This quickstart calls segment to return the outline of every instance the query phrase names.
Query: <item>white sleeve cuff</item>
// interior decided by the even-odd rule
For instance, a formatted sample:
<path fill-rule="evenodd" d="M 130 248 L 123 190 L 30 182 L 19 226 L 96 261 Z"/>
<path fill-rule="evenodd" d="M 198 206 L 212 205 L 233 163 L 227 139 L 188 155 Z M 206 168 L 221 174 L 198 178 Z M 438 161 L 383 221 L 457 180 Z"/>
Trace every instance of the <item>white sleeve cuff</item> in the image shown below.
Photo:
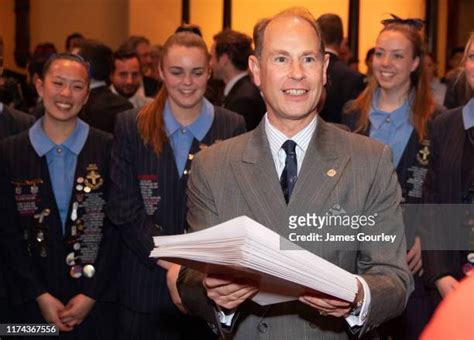
<path fill-rule="evenodd" d="M 223 325 L 227 327 L 229 327 L 232 325 L 232 321 L 235 315 L 236 311 L 234 310 L 228 311 L 227 313 L 222 310 L 218 305 L 217 308 L 217 315 L 219 322 Z"/>
<path fill-rule="evenodd" d="M 356 275 L 356 278 L 361 282 L 364 292 L 364 298 L 363 302 L 362 307 L 358 315 L 349 315 L 345 318 L 350 327 L 362 326 L 366 320 L 367 318 L 369 308 L 371 300 L 370 290 L 366 281 L 360 276 Z"/>

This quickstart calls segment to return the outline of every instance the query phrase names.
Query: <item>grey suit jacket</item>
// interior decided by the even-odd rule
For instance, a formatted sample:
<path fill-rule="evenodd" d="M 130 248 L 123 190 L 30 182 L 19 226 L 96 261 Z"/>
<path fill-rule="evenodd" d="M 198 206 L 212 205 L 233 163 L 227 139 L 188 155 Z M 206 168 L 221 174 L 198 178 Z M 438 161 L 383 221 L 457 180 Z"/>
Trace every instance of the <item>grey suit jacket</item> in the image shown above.
<path fill-rule="evenodd" d="M 375 227 L 356 230 L 347 227 L 346 234 L 361 232 L 376 234 L 383 233 L 397 235 L 395 243 L 387 245 L 371 242 L 356 242 L 351 244 L 352 250 L 345 250 L 330 242 L 307 242 L 303 247 L 345 269 L 362 276 L 370 287 L 371 301 L 369 313 L 362 329 L 357 330 L 360 335 L 402 312 L 409 294 L 413 288 L 413 282 L 405 261 L 406 247 L 400 203 L 401 193 L 388 148 L 365 137 L 343 131 L 318 118 L 318 124 L 305 156 L 289 205 L 285 203 L 265 132 L 264 121 L 253 131 L 212 146 L 195 158 L 188 184 L 188 223 L 192 230 L 203 229 L 241 215 L 246 215 L 286 237 L 289 233 L 288 221 L 291 215 L 304 216 L 308 213 L 323 215 L 338 203 L 349 215 L 377 215 Z M 351 336 L 344 318 L 323 317 L 315 310 L 296 301 L 262 308 L 251 301 L 246 301 L 238 310 L 237 320 L 232 330 L 232 338 L 239 339 L 345 339 Z M 183 268 L 178 279 L 178 288 L 183 302 L 190 312 L 200 315 L 219 328 L 220 324 L 215 319 L 215 306 L 206 296 L 202 284 L 203 275 L 188 268 Z"/>

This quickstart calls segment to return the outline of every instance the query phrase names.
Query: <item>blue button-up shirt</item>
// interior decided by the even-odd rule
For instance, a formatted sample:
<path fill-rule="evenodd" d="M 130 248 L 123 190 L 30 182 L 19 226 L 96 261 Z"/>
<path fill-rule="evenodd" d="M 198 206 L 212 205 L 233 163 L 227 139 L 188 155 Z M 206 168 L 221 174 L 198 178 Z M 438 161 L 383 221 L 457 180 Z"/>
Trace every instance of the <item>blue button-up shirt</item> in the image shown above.
<path fill-rule="evenodd" d="M 49 173 L 56 202 L 61 219 L 63 232 L 65 225 L 74 183 L 74 179 L 78 156 L 82 149 L 87 139 L 89 132 L 89 127 L 86 123 L 79 119 L 72 133 L 63 144 L 57 145 L 47 136 L 43 129 L 43 118 L 41 118 L 29 129 L 29 138 L 32 145 L 39 157 L 46 156 Z"/>
<path fill-rule="evenodd" d="M 463 123 L 465 130 L 467 130 L 473 127 L 474 127 L 474 98 L 471 98 L 469 102 L 463 107 L 462 111 Z"/>
<path fill-rule="evenodd" d="M 189 126 L 181 126 L 176 120 L 171 110 L 168 100 L 166 101 L 164 111 L 164 119 L 167 135 L 170 141 L 174 154 L 176 164 L 179 176 L 181 177 L 184 171 L 185 167 L 194 138 L 201 142 L 205 136 L 213 123 L 214 117 L 214 106 L 209 101 L 204 98 L 200 114 L 196 120 Z"/>
<path fill-rule="evenodd" d="M 380 96 L 380 89 L 377 89 L 374 95 L 372 106 L 369 112 L 370 129 L 369 133 L 370 137 L 383 143 L 391 147 L 392 153 L 392 160 L 395 167 L 397 167 L 409 140 L 413 130 L 413 126 L 410 121 L 411 103 L 413 98 L 413 94 L 410 95 L 403 105 L 391 112 L 385 112 L 379 109 L 377 104 Z"/>

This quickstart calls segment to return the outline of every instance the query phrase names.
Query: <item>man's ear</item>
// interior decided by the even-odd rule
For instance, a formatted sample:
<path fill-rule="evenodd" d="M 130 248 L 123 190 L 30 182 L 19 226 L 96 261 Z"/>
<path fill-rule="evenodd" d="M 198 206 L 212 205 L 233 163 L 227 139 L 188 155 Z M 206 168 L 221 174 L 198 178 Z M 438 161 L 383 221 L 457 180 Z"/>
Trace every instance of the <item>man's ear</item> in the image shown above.
<path fill-rule="evenodd" d="M 261 83 L 260 74 L 260 66 L 259 61 L 257 57 L 253 55 L 249 56 L 248 64 L 250 72 L 252 73 L 254 82 L 257 87 L 260 87 Z"/>
<path fill-rule="evenodd" d="M 330 60 L 330 55 L 327 53 L 326 52 L 323 56 L 323 86 L 326 85 L 327 81 L 327 70 Z"/>
<path fill-rule="evenodd" d="M 217 58 L 217 63 L 222 65 L 225 66 L 230 62 L 230 59 L 227 53 L 223 53 L 222 55 Z"/>

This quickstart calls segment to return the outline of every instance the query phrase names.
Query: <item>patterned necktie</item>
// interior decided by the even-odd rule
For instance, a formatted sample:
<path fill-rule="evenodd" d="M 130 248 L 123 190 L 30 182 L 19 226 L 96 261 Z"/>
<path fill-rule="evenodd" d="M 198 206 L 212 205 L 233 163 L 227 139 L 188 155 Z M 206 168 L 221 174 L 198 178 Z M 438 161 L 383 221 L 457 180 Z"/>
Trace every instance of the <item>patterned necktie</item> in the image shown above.
<path fill-rule="evenodd" d="M 295 150 L 296 146 L 295 142 L 291 140 L 287 140 L 282 146 L 282 148 L 286 153 L 286 157 L 285 166 L 281 175 L 280 182 L 283 192 L 286 203 L 288 204 L 294 187 L 296 183 L 297 177 L 297 159 Z"/>

